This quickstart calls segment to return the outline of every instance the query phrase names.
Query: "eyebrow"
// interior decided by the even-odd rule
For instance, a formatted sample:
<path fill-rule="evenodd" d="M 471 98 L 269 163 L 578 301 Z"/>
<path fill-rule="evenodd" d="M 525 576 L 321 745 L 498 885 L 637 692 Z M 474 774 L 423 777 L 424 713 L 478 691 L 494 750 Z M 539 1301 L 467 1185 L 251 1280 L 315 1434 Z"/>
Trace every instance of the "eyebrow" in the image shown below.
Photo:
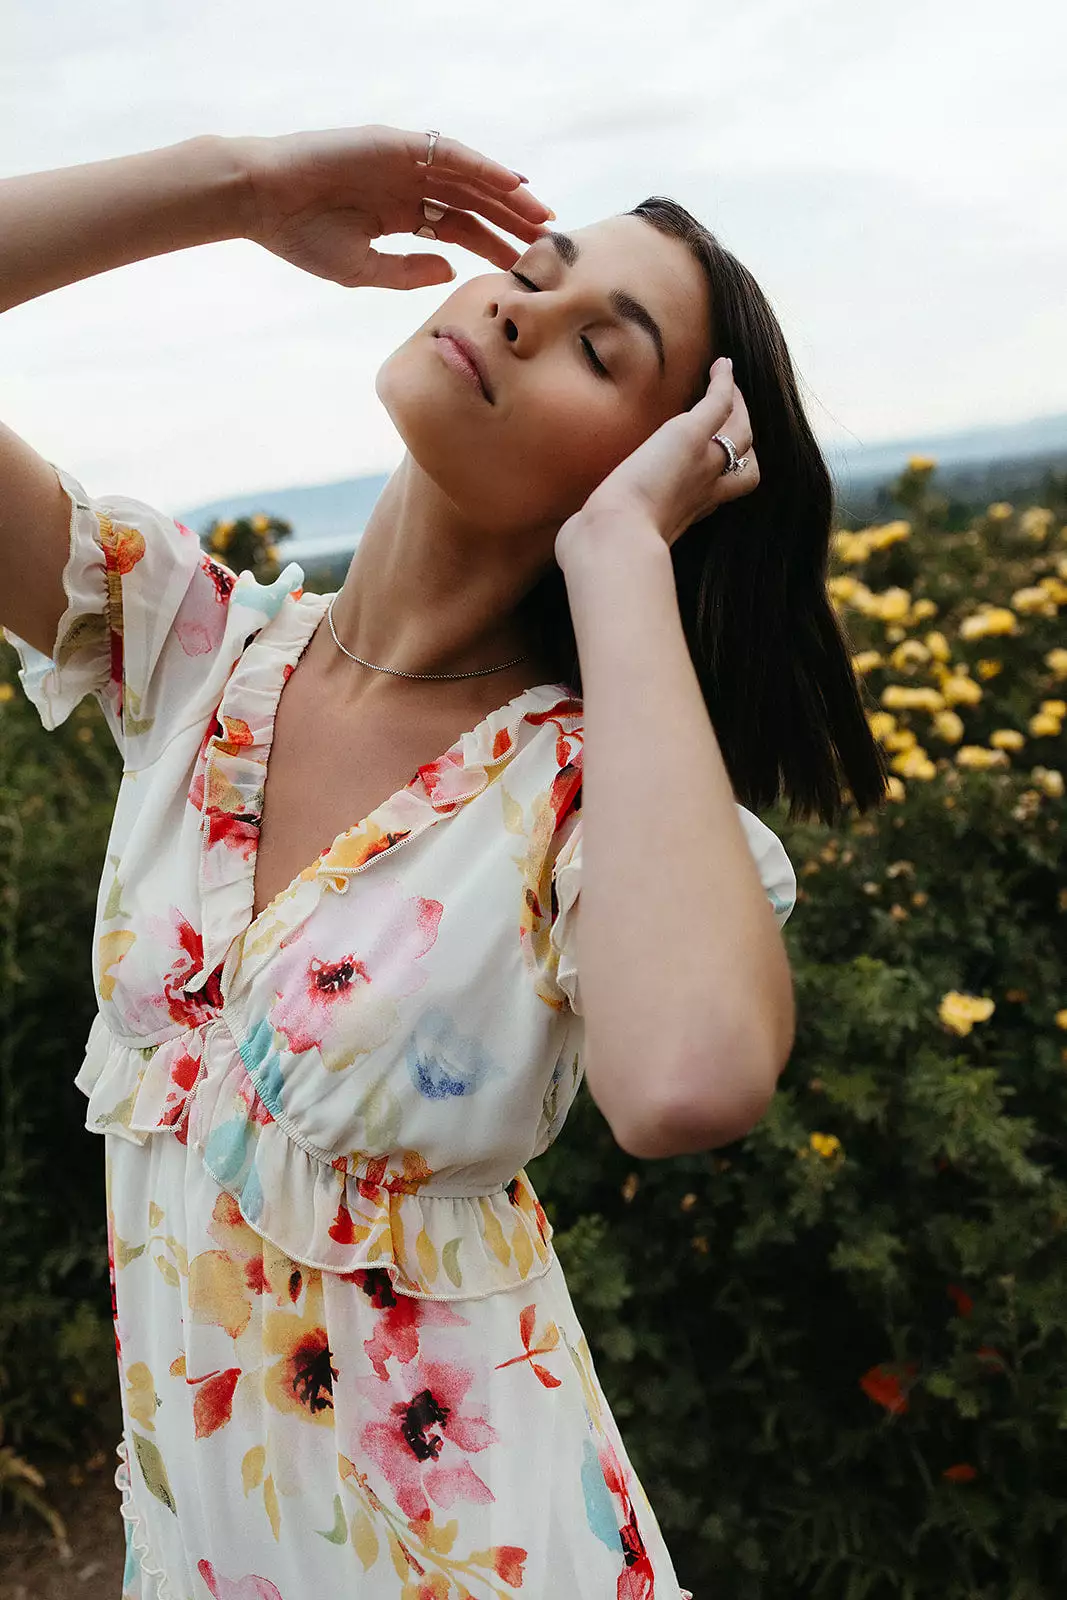
<path fill-rule="evenodd" d="M 634 324 L 648 334 L 655 346 L 661 378 L 665 373 L 665 360 L 664 343 L 660 327 L 656 320 L 643 304 L 624 291 L 616 289 L 611 291 L 608 298 L 612 308 L 619 317 Z M 581 256 L 581 250 L 576 240 L 568 234 L 547 229 L 539 238 L 550 241 L 558 257 L 567 266 L 574 266 Z"/>

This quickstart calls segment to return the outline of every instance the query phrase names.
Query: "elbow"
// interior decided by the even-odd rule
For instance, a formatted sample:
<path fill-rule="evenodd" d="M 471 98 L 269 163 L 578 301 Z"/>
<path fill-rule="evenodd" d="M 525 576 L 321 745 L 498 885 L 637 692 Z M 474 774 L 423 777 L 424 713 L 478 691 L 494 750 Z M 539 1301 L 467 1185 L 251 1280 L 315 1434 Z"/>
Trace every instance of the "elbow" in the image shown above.
<path fill-rule="evenodd" d="M 629 1154 L 639 1159 L 661 1159 L 719 1148 L 745 1137 L 763 1119 L 773 1100 L 779 1078 L 788 1061 L 793 1042 L 792 1026 L 770 1046 L 763 1041 L 720 1051 L 711 1060 L 706 1053 L 669 1077 L 669 1090 L 625 1126 L 612 1129 L 618 1144 Z"/>

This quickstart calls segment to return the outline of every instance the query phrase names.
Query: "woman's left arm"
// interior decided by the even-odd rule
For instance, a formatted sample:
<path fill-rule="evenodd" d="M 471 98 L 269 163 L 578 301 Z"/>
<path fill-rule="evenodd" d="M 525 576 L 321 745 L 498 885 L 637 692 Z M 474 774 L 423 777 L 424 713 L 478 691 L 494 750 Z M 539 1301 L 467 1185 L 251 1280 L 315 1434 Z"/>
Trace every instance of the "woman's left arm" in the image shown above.
<path fill-rule="evenodd" d="M 581 667 L 585 722 L 582 795 L 583 843 L 579 956 L 585 1025 L 585 1072 L 589 1088 L 623 1149 L 645 1159 L 701 1151 L 738 1139 L 763 1116 L 794 1043 L 795 1017 L 792 977 L 784 944 L 741 824 L 728 774 L 689 653 L 678 610 L 669 545 L 659 528 L 635 514 L 627 519 L 579 519 L 556 548 L 566 582 Z"/>

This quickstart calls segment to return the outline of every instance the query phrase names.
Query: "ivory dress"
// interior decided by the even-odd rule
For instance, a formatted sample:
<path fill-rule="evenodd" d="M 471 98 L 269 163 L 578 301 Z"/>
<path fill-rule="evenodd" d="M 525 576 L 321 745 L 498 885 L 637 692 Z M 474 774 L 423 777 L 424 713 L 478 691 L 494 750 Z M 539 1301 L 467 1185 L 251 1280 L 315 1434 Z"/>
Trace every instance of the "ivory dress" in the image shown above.
<path fill-rule="evenodd" d="M 92 965 L 99 1007 L 76 1082 L 88 1097 L 87 1127 L 106 1136 L 108 1233 L 124 1427 L 117 1478 L 127 1538 L 125 1600 L 686 1600 L 652 1509 L 627 1456 L 551 1243 L 552 1229 L 523 1168 L 556 1138 L 581 1081 L 583 1024 L 575 945 L 581 874 L 582 705 L 562 683 L 533 686 L 495 711 L 334 842 L 253 918 L 254 855 L 276 704 L 329 599 L 305 590 L 296 564 L 266 585 L 208 559 L 192 530 L 124 495 L 92 500 L 74 476 L 55 468 L 71 503 L 67 599 L 51 661 L 15 637 L 24 688 L 50 730 L 92 692 L 125 760 L 98 898 Z M 794 905 L 797 880 L 779 838 L 742 806 L 740 818 L 780 925 Z"/>

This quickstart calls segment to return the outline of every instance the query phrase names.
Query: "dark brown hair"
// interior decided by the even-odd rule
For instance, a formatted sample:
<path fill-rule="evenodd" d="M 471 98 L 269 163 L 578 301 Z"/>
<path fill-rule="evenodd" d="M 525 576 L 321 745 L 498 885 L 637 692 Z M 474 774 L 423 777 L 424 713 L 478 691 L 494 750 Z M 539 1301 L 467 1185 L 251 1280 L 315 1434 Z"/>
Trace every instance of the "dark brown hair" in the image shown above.
<path fill-rule="evenodd" d="M 852 805 L 861 813 L 885 801 L 889 765 L 868 724 L 863 684 L 851 663 L 852 647 L 827 590 L 834 498 L 832 476 L 805 415 L 790 355 L 774 312 L 750 272 L 679 203 L 655 195 L 628 212 L 687 244 L 705 270 L 710 295 L 712 346 L 702 367 L 705 375 L 718 354 L 729 355 L 749 412 L 760 473 L 759 486 L 687 528 L 671 548 L 682 627 L 737 801 L 756 813 L 785 797 L 791 820 L 815 817 L 834 826 Z M 523 618 L 576 696 L 581 697 L 581 676 L 563 572 L 555 563 L 522 601 Z M 689 406 L 706 392 L 706 375 Z"/>

